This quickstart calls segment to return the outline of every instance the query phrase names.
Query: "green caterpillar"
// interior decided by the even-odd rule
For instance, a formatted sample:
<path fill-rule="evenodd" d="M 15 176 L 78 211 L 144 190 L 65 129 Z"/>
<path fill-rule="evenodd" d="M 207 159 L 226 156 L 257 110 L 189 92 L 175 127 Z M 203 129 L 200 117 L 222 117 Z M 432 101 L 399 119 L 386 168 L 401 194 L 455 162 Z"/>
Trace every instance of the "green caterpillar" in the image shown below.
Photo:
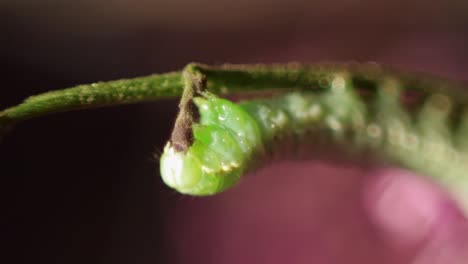
<path fill-rule="evenodd" d="M 313 150 L 321 151 L 320 146 L 334 146 L 351 158 L 370 152 L 380 160 L 432 176 L 438 182 L 447 188 L 461 204 L 468 208 L 468 93 L 461 84 L 418 74 L 410 74 L 383 68 L 375 64 L 326 64 L 306 66 L 295 64 L 266 66 L 262 65 L 226 65 L 217 67 L 195 64 L 189 64 L 184 71 L 146 77 L 85 85 L 32 97 L 19 105 L 0 112 L 0 132 L 18 121 L 47 113 L 99 106 L 138 102 L 182 95 L 179 106 L 180 110 L 170 139 L 161 158 L 161 174 L 165 183 L 183 193 L 195 195 L 209 195 L 223 191 L 237 183 L 243 174 L 263 164 L 277 153 L 287 152 L 296 155 Z M 231 95 L 254 97 L 237 103 L 218 97 Z M 278 90 L 283 95 L 277 96 Z"/>
<path fill-rule="evenodd" d="M 262 145 L 262 135 L 256 120 L 239 106 L 227 100 L 217 98 L 213 94 L 205 97 L 195 97 L 194 101 L 200 112 L 200 123 L 194 124 L 192 129 L 193 141 L 186 151 L 179 151 L 172 141 L 168 143 L 161 158 L 161 175 L 166 183 L 180 192 L 195 195 L 203 195 L 212 194 L 222 191 L 236 183 L 247 167 L 248 161 L 254 153 L 258 152 Z"/>

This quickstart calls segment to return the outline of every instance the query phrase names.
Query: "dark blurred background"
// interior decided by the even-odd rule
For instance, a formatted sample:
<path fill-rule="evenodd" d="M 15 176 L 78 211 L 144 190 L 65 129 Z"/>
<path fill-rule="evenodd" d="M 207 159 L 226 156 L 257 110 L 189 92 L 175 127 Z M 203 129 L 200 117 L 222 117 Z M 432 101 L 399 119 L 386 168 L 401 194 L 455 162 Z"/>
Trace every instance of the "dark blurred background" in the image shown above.
<path fill-rule="evenodd" d="M 52 115 L 21 123 L 0 144 L 0 161 L 3 201 L 1 238 L 9 245 L 1 263 L 223 263 L 278 262 L 310 263 L 312 258 L 319 263 L 351 263 L 349 259 L 356 259 L 356 263 L 405 263 L 403 258 L 393 256 L 371 229 L 360 204 L 360 186 L 367 173 L 364 169 L 336 167 L 315 162 L 287 163 L 260 171 L 242 183 L 238 188 L 214 198 L 194 198 L 184 197 L 165 187 L 159 177 L 158 163 L 153 154 L 160 153 L 169 135 L 176 109 L 176 101 L 167 101 Z M 132 77 L 180 69 L 187 63 L 194 61 L 212 64 L 222 63 L 350 61 L 375 61 L 413 70 L 421 70 L 452 78 L 466 80 L 468 76 L 468 1 L 342 1 L 201 0 L 197 1 L 181 0 L 82 0 L 0 1 L 0 62 L 1 70 L 0 109 L 13 105 L 30 95 L 83 83 Z"/>

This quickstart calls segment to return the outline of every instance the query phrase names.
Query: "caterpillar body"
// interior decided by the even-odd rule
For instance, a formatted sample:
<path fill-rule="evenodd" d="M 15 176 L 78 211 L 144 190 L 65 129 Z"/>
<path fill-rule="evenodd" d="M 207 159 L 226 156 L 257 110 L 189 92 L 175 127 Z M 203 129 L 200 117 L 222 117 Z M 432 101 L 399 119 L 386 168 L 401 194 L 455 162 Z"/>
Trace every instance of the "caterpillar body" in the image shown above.
<path fill-rule="evenodd" d="M 184 71 L 138 78 L 85 85 L 47 93 L 29 98 L 23 103 L 0 112 L 0 133 L 16 122 L 32 117 L 59 111 L 138 102 L 182 95 L 174 130 L 161 158 L 161 174 L 165 183 L 183 193 L 194 195 L 210 195 L 223 191 L 236 184 L 244 174 L 259 166 L 279 149 L 288 146 L 293 153 L 296 149 L 312 149 L 320 145 L 338 147 L 352 157 L 362 153 L 378 154 L 381 160 L 428 175 L 447 188 L 468 211 L 468 92 L 462 89 L 463 85 L 442 79 L 418 74 L 401 72 L 387 69 L 375 64 L 324 64 L 308 66 L 294 64 L 282 65 L 226 65 L 216 67 L 190 63 Z M 232 95 L 250 95 L 253 90 L 253 98 L 235 103 L 219 96 Z M 281 95 L 258 98 L 255 93 L 261 91 L 281 91 Z"/>
<path fill-rule="evenodd" d="M 261 161 L 266 160 L 264 156 L 275 151 L 275 146 L 286 144 L 296 144 L 291 148 L 314 148 L 314 146 L 326 144 L 347 149 L 349 156 L 357 155 L 363 151 L 370 152 L 391 163 L 429 175 L 446 187 L 461 201 L 466 201 L 468 197 L 468 136 L 468 111 L 454 112 L 453 100 L 443 93 L 434 93 L 421 100 L 417 109 L 407 110 L 408 105 L 401 102 L 403 91 L 396 81 L 384 83 L 371 98 L 361 97 L 343 75 L 336 75 L 330 83 L 331 87 L 326 93 L 300 92 L 293 92 L 274 98 L 243 101 L 237 104 L 210 94 L 194 98 L 200 114 L 200 122 L 193 127 L 194 137 L 193 145 L 186 152 L 178 152 L 168 143 L 161 158 L 161 175 L 166 183 L 180 192 L 195 195 L 206 195 L 221 192 L 238 182 L 241 176 L 251 169 L 261 165 Z M 458 124 L 453 126 L 454 118 Z"/>

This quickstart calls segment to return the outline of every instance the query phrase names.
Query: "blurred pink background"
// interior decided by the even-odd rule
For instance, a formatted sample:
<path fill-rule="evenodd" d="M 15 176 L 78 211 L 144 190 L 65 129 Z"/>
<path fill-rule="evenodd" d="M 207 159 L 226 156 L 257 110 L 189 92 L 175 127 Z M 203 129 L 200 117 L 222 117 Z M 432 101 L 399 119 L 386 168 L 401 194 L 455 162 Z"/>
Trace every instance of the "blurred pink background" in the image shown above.
<path fill-rule="evenodd" d="M 410 263 L 414 252 L 397 250 L 388 244 L 385 237 L 375 228 L 364 207 L 363 190 L 373 173 L 369 168 L 332 163 L 291 161 L 274 164 L 245 178 L 239 186 L 219 196 L 206 198 L 184 197 L 165 187 L 159 177 L 157 163 L 152 157 L 153 152 L 160 152 L 169 135 L 176 109 L 176 101 L 168 101 L 56 115 L 21 124 L 1 145 L 0 158 L 5 173 L 6 217 L 8 223 L 3 233 L 17 262 L 80 263 Z M 293 0 L 287 1 L 218 1 L 208 0 L 194 1 L 64 0 L 30 1 L 0 2 L 3 37 L 0 51 L 3 72 L 0 104 L 1 108 L 17 103 L 28 95 L 88 82 L 137 76 L 179 69 L 191 61 L 214 64 L 219 63 L 354 61 L 375 61 L 413 70 L 420 70 L 455 79 L 467 80 L 468 62 L 468 3 L 461 1 L 316 1 Z"/>

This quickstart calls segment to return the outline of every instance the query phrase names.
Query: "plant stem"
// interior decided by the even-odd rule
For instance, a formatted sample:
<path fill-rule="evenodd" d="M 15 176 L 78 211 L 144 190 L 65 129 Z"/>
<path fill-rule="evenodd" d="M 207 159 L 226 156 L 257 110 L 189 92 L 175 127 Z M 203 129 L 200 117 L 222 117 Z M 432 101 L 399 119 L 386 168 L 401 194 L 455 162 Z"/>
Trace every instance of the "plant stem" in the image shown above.
<path fill-rule="evenodd" d="M 211 92 L 222 95 L 233 94 L 237 92 L 244 94 L 251 92 L 257 93 L 261 91 L 277 89 L 295 90 L 302 89 L 325 91 L 330 87 L 330 82 L 336 74 L 347 74 L 360 90 L 375 90 L 379 83 L 384 79 L 392 78 L 397 79 L 402 88 L 425 92 L 430 91 L 435 92 L 444 90 L 448 83 L 435 78 L 413 74 L 405 74 L 383 68 L 375 64 L 319 64 L 306 66 L 297 64 L 258 65 L 233 65 L 211 66 L 193 63 L 186 66 L 184 71 L 153 75 L 131 79 L 126 79 L 88 84 L 50 92 L 30 97 L 20 104 L 0 112 L 0 136 L 14 123 L 31 118 L 51 113 L 141 102 L 181 96 L 187 84 L 183 73 L 189 73 L 193 76 L 203 76 L 206 81 L 206 89 Z M 457 93 L 454 95 L 466 98 L 466 93 Z M 458 85 L 449 84 L 453 87 Z"/>
<path fill-rule="evenodd" d="M 111 105 L 127 104 L 164 98 L 178 96 L 182 93 L 183 89 L 180 72 L 174 72 L 165 74 L 129 79 L 118 80 L 114 81 L 93 83 L 55 91 L 48 92 L 27 98 L 24 102 L 18 105 L 7 109 L 1 112 L 1 118 L 7 117 L 16 121 L 22 120 L 51 113 L 90 108 Z"/>

